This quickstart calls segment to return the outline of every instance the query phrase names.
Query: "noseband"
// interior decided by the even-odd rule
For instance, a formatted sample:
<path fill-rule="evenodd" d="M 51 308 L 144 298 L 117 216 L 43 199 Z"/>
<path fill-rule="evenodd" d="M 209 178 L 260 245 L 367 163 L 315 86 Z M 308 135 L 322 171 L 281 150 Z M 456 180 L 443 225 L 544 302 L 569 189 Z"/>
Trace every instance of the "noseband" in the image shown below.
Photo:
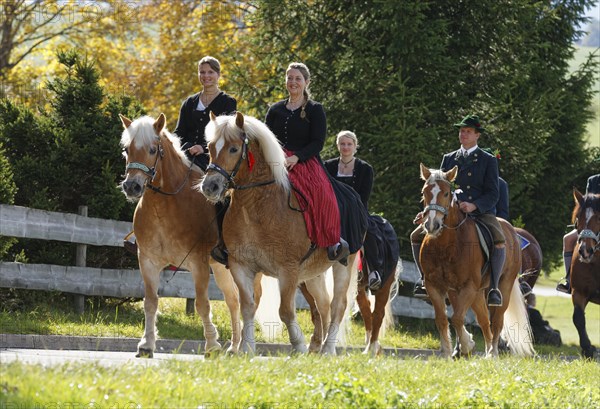
<path fill-rule="evenodd" d="M 582 231 L 578 233 L 578 242 L 580 242 L 585 239 L 589 239 L 593 240 L 595 244 L 593 248 L 593 252 L 600 250 L 600 231 L 596 234 L 590 229 L 583 229 Z"/>
<path fill-rule="evenodd" d="M 274 183 L 274 179 L 266 181 L 253 183 L 245 185 L 237 185 L 235 181 L 235 177 L 239 171 L 243 160 L 247 159 L 249 152 L 248 150 L 249 140 L 245 132 L 239 137 L 243 140 L 242 147 L 242 152 L 235 165 L 233 170 L 230 174 L 224 169 L 215 163 L 211 161 L 207 168 L 207 173 L 211 171 L 215 171 L 225 177 L 226 182 L 223 186 L 227 189 L 232 188 L 236 190 L 242 190 L 260 186 L 268 185 Z"/>

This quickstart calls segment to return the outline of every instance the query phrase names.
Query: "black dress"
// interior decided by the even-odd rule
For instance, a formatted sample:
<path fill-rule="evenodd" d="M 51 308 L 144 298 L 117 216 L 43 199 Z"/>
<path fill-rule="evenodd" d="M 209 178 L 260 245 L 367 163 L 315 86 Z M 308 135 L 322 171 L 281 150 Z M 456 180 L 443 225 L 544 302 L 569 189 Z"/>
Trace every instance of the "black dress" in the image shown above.
<path fill-rule="evenodd" d="M 186 156 L 202 169 L 205 171 L 209 162 L 209 157 L 207 149 L 207 144 L 204 135 L 205 129 L 210 120 L 210 114 L 211 110 L 214 115 L 231 114 L 235 113 L 237 107 L 237 103 L 235 99 L 224 92 L 222 90 L 204 110 L 197 110 L 201 94 L 200 92 L 189 97 L 182 103 L 177 124 L 174 133 L 180 138 L 183 150 L 186 150 Z M 194 145 L 201 145 L 206 152 L 196 156 L 190 155 L 186 149 Z"/>

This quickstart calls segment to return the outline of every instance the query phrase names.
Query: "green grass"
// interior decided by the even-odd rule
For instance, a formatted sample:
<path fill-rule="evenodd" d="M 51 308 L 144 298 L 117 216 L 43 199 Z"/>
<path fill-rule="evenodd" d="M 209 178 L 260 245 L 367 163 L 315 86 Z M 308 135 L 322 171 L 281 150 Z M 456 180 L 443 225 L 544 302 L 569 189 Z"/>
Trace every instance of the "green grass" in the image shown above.
<path fill-rule="evenodd" d="M 186 362 L 168 361 L 155 366 L 129 364 L 123 367 L 104 367 L 98 364 L 71 364 L 49 367 L 13 363 L 0 366 L 0 406 L 5 407 L 83 407 L 129 408 L 142 407 L 215 408 L 219 407 L 260 408 L 325 408 L 462 407 L 477 408 L 500 407 L 595 408 L 600 400 L 600 367 L 597 363 L 581 360 L 569 362 L 556 359 L 537 360 L 508 357 L 492 360 L 476 357 L 469 360 L 450 361 L 434 357 L 426 359 L 399 359 L 395 357 L 371 358 L 358 354 L 335 357 L 327 357 L 315 355 L 277 358 L 221 357 L 208 361 Z"/>
<path fill-rule="evenodd" d="M 67 299 L 58 294 L 48 299 L 34 299 L 26 304 L 10 309 L 5 308 L 0 313 L 0 333 L 26 334 L 140 338 L 143 332 L 144 313 L 142 301 L 121 304 L 114 301 L 105 302 L 101 306 L 89 304 L 83 316 L 72 312 Z M 552 327 L 560 331 L 564 346 L 559 348 L 537 345 L 536 350 L 542 354 L 578 355 L 578 336 L 571 319 L 573 309 L 569 298 L 538 296 L 538 308 Z M 196 340 L 204 339 L 201 321 L 198 316 L 185 314 L 185 299 L 163 298 L 160 301 L 160 313 L 157 320 L 159 337 L 167 339 Z M 414 319 L 402 317 L 398 319 L 395 327 L 389 330 L 380 340 L 383 346 L 391 348 L 439 349 L 439 336 L 432 319 Z M 228 310 L 223 302 L 213 302 L 213 320 L 217 326 L 222 340 L 231 339 L 231 328 Z M 588 332 L 593 344 L 600 347 L 600 306 L 591 303 L 586 310 Z M 351 321 L 348 345 L 365 347 L 364 328 L 361 319 Z M 288 343 L 286 333 L 274 337 L 262 333 L 258 328 L 257 342 Z M 298 320 L 308 338 L 313 329 L 308 311 L 299 311 Z M 471 326 L 467 329 L 474 334 L 478 352 L 483 350 L 483 341 L 479 328 Z M 537 285 L 554 286 L 557 280 L 541 277 Z"/>

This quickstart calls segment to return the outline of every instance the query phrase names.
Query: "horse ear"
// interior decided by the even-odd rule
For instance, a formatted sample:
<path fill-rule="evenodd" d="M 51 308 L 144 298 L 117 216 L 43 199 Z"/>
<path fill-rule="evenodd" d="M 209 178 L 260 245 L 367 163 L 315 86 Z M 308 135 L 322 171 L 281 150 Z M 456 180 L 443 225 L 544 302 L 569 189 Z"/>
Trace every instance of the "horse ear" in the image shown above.
<path fill-rule="evenodd" d="M 244 122 L 244 118 L 243 113 L 242 115 L 239 111 L 237 112 L 236 113 L 236 126 L 237 126 L 241 129 L 243 129 Z"/>
<path fill-rule="evenodd" d="M 158 134 L 162 131 L 165 126 L 166 122 L 166 118 L 164 114 L 165 113 L 161 113 L 154 123 L 153 126 L 155 130 L 156 133 Z"/>
<path fill-rule="evenodd" d="M 426 180 L 424 181 L 428 180 L 431 174 L 431 171 L 422 163 L 420 163 L 420 173 L 421 179 Z"/>
<path fill-rule="evenodd" d="M 210 119 L 211 121 L 215 121 L 216 119 L 216 117 L 212 111 L 210 111 Z"/>
<path fill-rule="evenodd" d="M 132 121 L 126 117 L 120 114 L 119 113 L 119 117 L 125 129 L 126 129 L 131 125 Z"/>
<path fill-rule="evenodd" d="M 455 165 L 450 171 L 446 172 L 445 176 L 448 181 L 453 182 L 455 179 L 457 175 L 458 170 L 458 166 Z"/>
<path fill-rule="evenodd" d="M 582 205 L 584 200 L 583 197 L 582 193 L 576 188 L 574 186 L 573 190 L 573 194 L 576 204 L 577 202 L 580 206 Z"/>

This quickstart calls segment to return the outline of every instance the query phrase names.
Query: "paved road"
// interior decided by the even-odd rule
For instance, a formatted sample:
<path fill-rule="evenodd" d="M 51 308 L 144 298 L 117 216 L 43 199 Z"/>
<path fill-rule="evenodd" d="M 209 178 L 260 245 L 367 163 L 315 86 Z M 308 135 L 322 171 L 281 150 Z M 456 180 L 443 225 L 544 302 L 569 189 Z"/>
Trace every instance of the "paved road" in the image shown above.
<path fill-rule="evenodd" d="M 571 298 L 571 294 L 567 294 L 557 291 L 555 288 L 551 287 L 539 286 L 535 285 L 533 289 L 533 293 L 539 296 L 547 296 L 545 297 L 554 296 L 567 298 Z"/>
<path fill-rule="evenodd" d="M 94 351 L 55 350 L 4 348 L 0 350 L 0 365 L 4 365 L 16 361 L 28 364 L 40 364 L 44 366 L 52 366 L 75 362 L 80 363 L 97 363 L 104 366 L 120 366 L 129 365 L 156 366 L 168 361 L 204 361 L 204 355 L 179 354 L 155 353 L 153 359 L 145 359 L 135 358 L 134 353 L 128 352 Z"/>

